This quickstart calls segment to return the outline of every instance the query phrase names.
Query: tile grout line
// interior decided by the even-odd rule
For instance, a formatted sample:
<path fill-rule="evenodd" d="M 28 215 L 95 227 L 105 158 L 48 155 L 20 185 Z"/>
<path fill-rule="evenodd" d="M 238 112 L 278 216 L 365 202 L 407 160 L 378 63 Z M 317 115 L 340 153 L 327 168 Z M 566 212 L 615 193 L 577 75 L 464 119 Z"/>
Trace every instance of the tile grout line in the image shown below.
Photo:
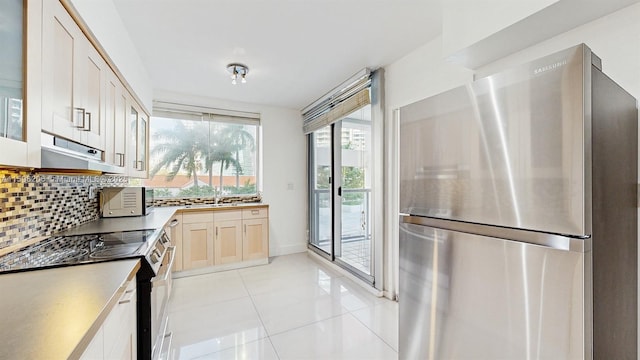
<path fill-rule="evenodd" d="M 248 295 L 251 302 L 257 315 L 261 325 L 265 332 L 267 336 L 266 337 L 271 345 L 274 352 L 278 360 L 280 360 L 280 356 L 271 338 L 271 335 L 267 330 L 261 315 L 254 301 L 253 296 L 249 291 L 245 282 L 244 275 L 243 277 L 242 273 L 238 272 L 240 276 L 243 286 Z M 255 340 L 259 342 L 260 339 Z"/>
<path fill-rule="evenodd" d="M 368 329 L 378 338 L 385 344 L 393 351 L 397 354 L 398 352 L 393 346 L 383 339 L 381 335 L 380 335 L 373 329 L 366 324 L 355 315 L 354 316 L 353 312 L 363 310 L 367 308 L 371 308 L 372 309 L 379 306 L 384 306 L 377 304 L 379 305 L 375 305 L 372 307 L 367 307 L 351 311 L 349 311 L 349 315 L 350 314 L 359 322 Z"/>

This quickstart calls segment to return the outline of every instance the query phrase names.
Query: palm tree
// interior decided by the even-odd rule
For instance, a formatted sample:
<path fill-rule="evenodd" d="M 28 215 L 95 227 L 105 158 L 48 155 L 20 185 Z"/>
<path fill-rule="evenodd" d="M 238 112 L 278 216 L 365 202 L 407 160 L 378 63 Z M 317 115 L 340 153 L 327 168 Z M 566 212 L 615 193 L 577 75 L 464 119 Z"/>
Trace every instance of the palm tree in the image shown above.
<path fill-rule="evenodd" d="M 197 170 L 199 166 L 198 158 L 198 154 L 201 150 L 204 139 L 201 131 L 196 127 L 192 128 L 188 128 L 180 121 L 171 129 L 159 129 L 153 136 L 157 142 L 151 150 L 154 157 L 160 159 L 151 171 L 151 177 L 155 176 L 161 169 L 165 168 L 170 169 L 166 176 L 167 181 L 172 181 L 182 168 L 187 171 L 189 178 L 193 177 L 194 181 L 194 187 L 198 188 L 198 183 Z"/>
<path fill-rule="evenodd" d="M 224 137 L 227 138 L 231 148 L 235 152 L 234 166 L 236 178 L 236 188 L 240 187 L 239 177 L 242 172 L 242 169 L 240 165 L 239 155 L 240 151 L 245 149 L 254 150 L 255 146 L 255 140 L 253 135 L 244 129 L 244 125 L 229 125 L 223 129 Z"/>

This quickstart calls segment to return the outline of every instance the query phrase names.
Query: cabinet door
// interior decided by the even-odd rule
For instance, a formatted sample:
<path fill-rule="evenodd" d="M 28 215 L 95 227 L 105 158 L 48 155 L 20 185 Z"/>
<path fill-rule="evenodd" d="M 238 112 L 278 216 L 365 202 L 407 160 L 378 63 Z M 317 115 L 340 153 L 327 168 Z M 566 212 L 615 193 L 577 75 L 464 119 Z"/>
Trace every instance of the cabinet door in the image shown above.
<path fill-rule="evenodd" d="M 105 93 L 105 121 L 106 125 L 105 132 L 106 137 L 105 152 L 105 161 L 110 164 L 124 168 L 126 159 L 125 155 L 126 151 L 125 147 L 127 115 L 127 107 L 128 93 L 120 81 L 111 70 L 107 75 L 107 85 Z"/>
<path fill-rule="evenodd" d="M 124 293 L 121 296 L 118 302 L 112 310 L 103 325 L 104 337 L 104 359 L 117 359 L 128 360 L 135 359 L 137 355 L 136 297 L 137 297 L 136 278 L 129 280 Z"/>
<path fill-rule="evenodd" d="M 87 40 L 84 44 L 79 65 L 81 65 L 79 78 L 82 83 L 82 87 L 80 88 L 85 118 L 83 122 L 83 127 L 79 129 L 86 133 L 85 145 L 102 150 L 104 150 L 106 142 L 104 105 L 105 99 L 105 91 L 106 73 L 108 68 L 105 61 L 91 43 Z"/>
<path fill-rule="evenodd" d="M 93 360 L 104 359 L 104 342 L 103 327 L 100 327 L 96 334 L 81 356 L 80 355 L 80 360 Z"/>
<path fill-rule="evenodd" d="M 188 223 L 183 224 L 183 270 L 187 270 L 197 268 L 209 266 L 213 265 L 214 254 L 213 227 L 213 222 L 208 222 L 206 223 Z"/>
<path fill-rule="evenodd" d="M 225 221 L 217 221 L 214 223 L 215 229 L 215 238 L 214 242 L 215 250 L 215 259 L 214 263 L 218 265 L 242 261 L 243 257 L 242 224 L 242 220 L 229 220 Z"/>
<path fill-rule="evenodd" d="M 12 150 L 0 152 L 0 165 L 27 167 L 40 167 L 40 145 L 41 79 L 42 9 L 42 1 L 32 0 L 18 1 L 3 2 L 2 12 L 9 21 L 3 21 L 0 42 L 3 46 L 0 52 L 0 148 Z"/>
<path fill-rule="evenodd" d="M 268 229 L 268 219 L 263 218 L 261 219 L 257 219 L 243 220 L 244 233 L 243 236 L 243 260 L 248 260 L 268 258 L 269 254 Z"/>
<path fill-rule="evenodd" d="M 148 178 L 148 164 L 147 157 L 148 151 L 148 116 L 144 113 L 139 105 L 135 101 L 131 95 L 130 97 L 131 103 L 130 107 L 129 122 L 128 129 L 129 133 L 128 138 L 131 144 L 128 146 L 129 162 L 129 175 L 133 177 L 142 178 Z"/>
<path fill-rule="evenodd" d="M 182 216 L 183 215 L 179 214 L 174 216 L 170 221 L 165 227 L 165 231 L 169 237 L 171 241 L 172 245 L 176 247 L 175 260 L 174 264 L 173 271 L 181 271 L 183 268 L 183 249 L 182 233 L 183 229 L 182 220 Z"/>
<path fill-rule="evenodd" d="M 80 99 L 74 96 L 74 89 L 82 89 L 82 84 L 77 73 L 78 67 L 74 67 L 74 60 L 81 58 L 81 53 L 87 40 L 77 25 L 61 4 L 57 1 L 43 1 L 43 24 L 42 28 L 43 38 L 42 46 L 43 60 L 42 66 L 43 72 L 43 102 L 42 129 L 46 131 L 68 139 L 80 141 L 82 132 L 78 131 L 85 119 Z"/>

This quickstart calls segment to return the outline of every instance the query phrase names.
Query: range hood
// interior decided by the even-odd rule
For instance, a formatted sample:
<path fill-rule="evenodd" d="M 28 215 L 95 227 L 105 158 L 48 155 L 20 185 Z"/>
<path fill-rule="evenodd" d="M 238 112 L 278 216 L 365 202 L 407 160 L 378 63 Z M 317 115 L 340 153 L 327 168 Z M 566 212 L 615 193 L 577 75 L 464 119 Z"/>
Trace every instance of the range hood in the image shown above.
<path fill-rule="evenodd" d="M 73 170 L 84 171 L 94 171 L 113 174 L 124 174 L 124 168 L 116 166 L 103 162 L 104 152 L 90 147 L 44 133 L 42 133 L 41 154 L 41 168 L 48 169 Z"/>

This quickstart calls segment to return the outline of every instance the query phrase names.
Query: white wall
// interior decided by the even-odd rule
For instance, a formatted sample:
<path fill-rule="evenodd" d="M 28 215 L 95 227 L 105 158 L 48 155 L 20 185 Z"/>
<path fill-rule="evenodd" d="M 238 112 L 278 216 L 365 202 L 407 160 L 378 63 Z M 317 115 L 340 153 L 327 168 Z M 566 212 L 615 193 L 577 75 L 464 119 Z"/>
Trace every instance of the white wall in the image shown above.
<path fill-rule="evenodd" d="M 385 68 L 385 101 L 386 105 L 385 122 L 385 225 L 384 286 L 385 296 L 392 298 L 397 292 L 398 272 L 398 215 L 399 211 L 398 202 L 398 167 L 397 120 L 394 115 L 394 110 L 400 107 L 447 90 L 472 80 L 472 72 L 457 65 L 448 64 L 443 60 L 442 39 L 438 37 Z"/>
<path fill-rule="evenodd" d="M 477 75 L 481 77 L 495 72 L 502 68 L 526 62 L 581 43 L 586 43 L 596 55 L 602 58 L 603 72 L 636 97 L 640 99 L 640 4 L 636 4 L 584 25 L 482 67 L 477 70 Z"/>
<path fill-rule="evenodd" d="M 507 27 L 559 1 L 560 0 L 486 0 L 482 1 L 474 0 L 443 1 L 443 26 L 442 31 L 444 40 L 443 51 L 445 55 L 449 55 L 474 44 Z"/>
<path fill-rule="evenodd" d="M 153 93 L 155 100 L 181 103 L 187 105 L 197 105 L 239 111 L 261 113 L 262 135 L 260 143 L 262 159 L 260 175 L 263 193 L 263 202 L 269 204 L 269 216 L 270 256 L 282 255 L 306 251 L 307 202 L 306 141 L 302 131 L 302 122 L 299 110 L 281 108 L 210 98 L 159 90 Z M 289 189 L 290 184 L 294 189 Z"/>
<path fill-rule="evenodd" d="M 73 5 L 93 34 L 115 64 L 147 110 L 151 111 L 153 96 L 153 87 L 147 72 L 137 51 L 112 0 L 70 0 Z"/>

